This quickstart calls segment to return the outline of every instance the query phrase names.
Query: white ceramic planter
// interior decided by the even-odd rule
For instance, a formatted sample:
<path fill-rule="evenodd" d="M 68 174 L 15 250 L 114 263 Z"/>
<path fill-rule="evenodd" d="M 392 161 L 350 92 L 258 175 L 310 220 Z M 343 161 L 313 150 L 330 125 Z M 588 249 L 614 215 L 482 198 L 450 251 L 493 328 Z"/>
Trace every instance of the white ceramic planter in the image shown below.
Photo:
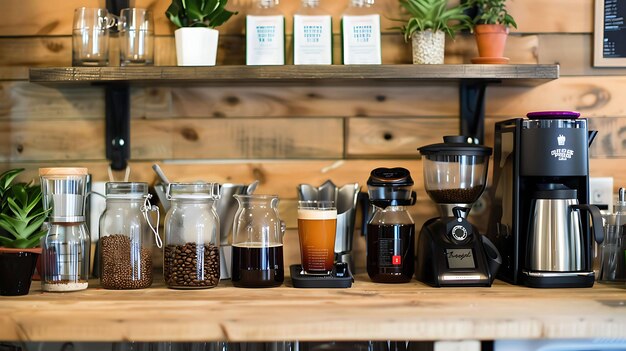
<path fill-rule="evenodd" d="M 186 27 L 175 30 L 175 36 L 177 60 L 178 66 L 214 66 L 216 63 L 216 57 L 217 53 L 219 32 L 214 29 L 202 27 Z"/>
<path fill-rule="evenodd" d="M 417 31 L 412 34 L 413 64 L 444 64 L 445 40 L 445 33 L 442 31 L 432 32 L 431 30 Z"/>

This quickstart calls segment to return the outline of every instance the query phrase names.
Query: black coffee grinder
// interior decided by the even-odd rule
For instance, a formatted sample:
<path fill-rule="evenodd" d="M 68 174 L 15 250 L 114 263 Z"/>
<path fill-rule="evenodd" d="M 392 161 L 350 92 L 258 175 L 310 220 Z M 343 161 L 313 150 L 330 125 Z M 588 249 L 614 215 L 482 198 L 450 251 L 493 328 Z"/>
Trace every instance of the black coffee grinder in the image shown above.
<path fill-rule="evenodd" d="M 501 261 L 499 254 L 495 246 L 470 223 L 466 219 L 472 205 L 480 196 L 485 189 L 489 157 L 493 151 L 489 147 L 467 143 L 468 138 L 461 136 L 446 136 L 443 143 L 425 146 L 418 149 L 423 157 L 425 190 L 432 200 L 438 204 L 440 215 L 425 222 L 419 234 L 417 252 L 416 276 L 418 280 L 436 287 L 461 286 L 491 286 Z"/>
<path fill-rule="evenodd" d="M 594 279 L 592 267 L 592 243 L 590 229 L 585 229 L 583 235 L 583 270 L 575 272 L 548 271 L 542 272 L 527 270 L 527 263 L 528 244 L 529 225 L 533 222 L 532 203 L 536 193 L 548 190 L 551 184 L 557 184 L 565 189 L 574 190 L 579 204 L 588 204 L 589 170 L 588 148 L 598 132 L 587 130 L 587 120 L 579 117 L 580 113 L 564 111 L 530 112 L 527 119 L 518 118 L 496 123 L 495 130 L 493 186 L 490 193 L 492 201 L 487 235 L 494 243 L 503 257 L 503 264 L 499 272 L 498 278 L 514 284 L 523 284 L 535 287 L 577 287 L 592 286 Z M 583 228 L 589 228 L 587 216 L 581 216 Z"/>

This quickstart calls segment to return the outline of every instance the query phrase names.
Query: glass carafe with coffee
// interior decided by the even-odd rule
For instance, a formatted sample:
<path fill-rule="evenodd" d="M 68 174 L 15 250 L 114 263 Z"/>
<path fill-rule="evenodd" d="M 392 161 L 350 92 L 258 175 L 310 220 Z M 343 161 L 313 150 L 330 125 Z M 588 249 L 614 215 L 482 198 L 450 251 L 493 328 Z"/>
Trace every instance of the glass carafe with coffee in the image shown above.
<path fill-rule="evenodd" d="M 430 198 L 437 203 L 441 217 L 433 218 L 424 223 L 418 239 L 416 274 L 417 279 L 430 285 L 438 287 L 449 286 L 490 286 L 501 263 L 501 258 L 495 246 L 484 236 L 479 233 L 476 227 L 466 220 L 473 203 L 477 201 L 485 188 L 487 177 L 488 161 L 493 149 L 487 147 L 468 143 L 465 136 L 446 136 L 443 143 L 430 145 L 419 148 L 423 161 L 425 189 Z"/>
<path fill-rule="evenodd" d="M 377 168 L 372 171 L 367 182 L 368 188 L 369 201 L 374 207 L 374 212 L 367 225 L 367 272 L 372 281 L 382 283 L 405 283 L 410 281 L 414 272 L 414 259 L 415 255 L 414 242 L 415 225 L 412 218 L 408 212 L 406 206 L 414 205 L 416 200 L 416 194 L 412 189 L 414 183 L 408 170 L 403 168 Z"/>
<path fill-rule="evenodd" d="M 235 215 L 233 226 L 232 259 L 232 281 L 234 286 L 248 288 L 263 288 L 280 286 L 284 280 L 283 249 L 283 237 L 285 230 L 284 223 L 280 220 L 278 210 L 278 197 L 274 195 L 233 195 L 238 202 L 239 207 Z"/>

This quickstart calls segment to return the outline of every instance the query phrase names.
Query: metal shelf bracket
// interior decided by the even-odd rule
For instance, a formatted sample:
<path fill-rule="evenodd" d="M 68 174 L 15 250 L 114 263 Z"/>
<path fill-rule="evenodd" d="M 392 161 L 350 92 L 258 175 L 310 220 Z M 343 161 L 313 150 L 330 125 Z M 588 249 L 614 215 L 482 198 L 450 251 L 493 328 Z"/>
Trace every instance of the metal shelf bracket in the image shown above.
<path fill-rule="evenodd" d="M 485 98 L 486 88 L 489 82 L 486 80 L 461 80 L 460 85 L 460 129 L 461 135 L 467 136 L 472 138 L 474 143 L 481 144 L 484 142 L 484 129 L 485 107 Z"/>
<path fill-rule="evenodd" d="M 111 161 L 111 169 L 118 171 L 126 169 L 130 155 L 130 88 L 128 83 L 109 83 L 105 85 L 105 125 L 106 133 L 105 138 L 107 159 Z M 129 7 L 129 0 L 106 0 L 106 7 L 109 12 L 119 16 L 121 9 Z"/>

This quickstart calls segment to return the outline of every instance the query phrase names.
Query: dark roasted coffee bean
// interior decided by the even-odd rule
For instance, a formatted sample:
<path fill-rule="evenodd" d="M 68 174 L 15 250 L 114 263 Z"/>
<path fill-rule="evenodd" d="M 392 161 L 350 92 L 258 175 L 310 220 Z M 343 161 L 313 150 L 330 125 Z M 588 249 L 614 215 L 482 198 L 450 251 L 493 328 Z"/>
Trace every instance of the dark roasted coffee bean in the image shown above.
<path fill-rule="evenodd" d="M 164 271 L 165 281 L 168 286 L 174 288 L 180 287 L 185 288 L 200 288 L 213 287 L 217 285 L 219 281 L 219 251 L 218 247 L 212 244 L 206 244 L 197 247 L 195 243 L 187 243 L 184 245 L 167 245 L 164 252 L 171 252 L 174 254 L 168 259 L 164 259 Z"/>
<path fill-rule="evenodd" d="M 99 242 L 101 258 L 101 272 L 100 279 L 102 287 L 106 289 L 138 289 L 150 287 L 152 283 L 152 262 L 151 251 L 147 248 L 141 247 L 139 257 L 130 253 L 141 243 L 132 242 L 129 236 L 121 234 L 115 234 L 102 237 Z"/>

